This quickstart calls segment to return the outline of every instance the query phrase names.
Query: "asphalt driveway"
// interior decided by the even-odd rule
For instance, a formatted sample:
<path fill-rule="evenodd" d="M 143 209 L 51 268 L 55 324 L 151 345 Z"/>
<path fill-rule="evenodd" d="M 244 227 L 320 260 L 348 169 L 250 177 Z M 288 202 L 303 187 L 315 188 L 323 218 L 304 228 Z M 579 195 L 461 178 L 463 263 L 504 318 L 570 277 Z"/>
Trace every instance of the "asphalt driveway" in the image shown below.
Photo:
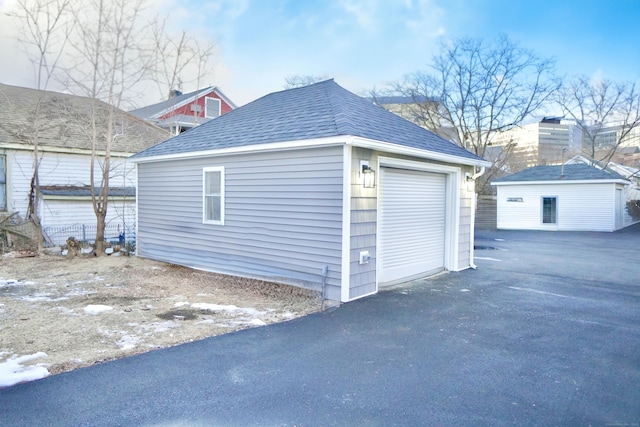
<path fill-rule="evenodd" d="M 554 426 L 640 426 L 640 225 L 615 233 L 576 233 L 506 232 L 480 233 L 476 241 L 478 269 L 448 274 L 402 286 L 328 311 L 280 324 L 248 330 L 115 361 L 0 390 L 0 426 L 47 425 L 88 426 L 141 425 L 170 426 L 192 425 L 325 426 L 331 425 Z"/>

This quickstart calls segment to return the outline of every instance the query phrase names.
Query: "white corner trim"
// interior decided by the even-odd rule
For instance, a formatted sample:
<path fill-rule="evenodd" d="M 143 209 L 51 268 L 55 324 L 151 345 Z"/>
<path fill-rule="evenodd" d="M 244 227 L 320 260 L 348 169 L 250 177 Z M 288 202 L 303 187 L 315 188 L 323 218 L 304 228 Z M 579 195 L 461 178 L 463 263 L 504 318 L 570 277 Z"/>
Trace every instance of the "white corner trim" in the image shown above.
<path fill-rule="evenodd" d="M 343 147 L 343 182 L 342 237 L 341 296 L 341 302 L 346 302 L 350 301 L 350 261 L 351 215 L 351 174 L 352 150 L 350 145 L 345 144 Z"/>
<path fill-rule="evenodd" d="M 140 236 L 139 231 L 139 190 L 138 192 L 139 184 L 138 186 L 139 180 L 139 172 L 138 165 L 134 163 L 135 171 L 136 182 L 135 203 L 135 235 L 136 239 L 135 250 L 134 254 L 137 256 L 140 254 L 138 252 L 140 247 L 139 242 L 140 242 L 139 237 Z"/>

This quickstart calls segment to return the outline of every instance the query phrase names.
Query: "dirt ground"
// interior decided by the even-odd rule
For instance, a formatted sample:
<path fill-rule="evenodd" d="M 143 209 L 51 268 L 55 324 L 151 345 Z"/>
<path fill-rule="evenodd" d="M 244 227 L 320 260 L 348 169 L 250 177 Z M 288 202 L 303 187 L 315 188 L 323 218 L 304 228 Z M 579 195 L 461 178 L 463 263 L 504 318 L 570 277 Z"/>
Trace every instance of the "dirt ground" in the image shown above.
<path fill-rule="evenodd" d="M 24 365 L 38 364 L 47 368 L 50 375 L 97 363 L 251 327 L 285 321 L 320 310 L 322 302 L 319 293 L 289 286 L 213 274 L 131 256 L 79 257 L 71 260 L 56 254 L 37 257 L 19 257 L 9 253 L 0 260 L 0 363 L 11 358 L 40 354 Z"/>

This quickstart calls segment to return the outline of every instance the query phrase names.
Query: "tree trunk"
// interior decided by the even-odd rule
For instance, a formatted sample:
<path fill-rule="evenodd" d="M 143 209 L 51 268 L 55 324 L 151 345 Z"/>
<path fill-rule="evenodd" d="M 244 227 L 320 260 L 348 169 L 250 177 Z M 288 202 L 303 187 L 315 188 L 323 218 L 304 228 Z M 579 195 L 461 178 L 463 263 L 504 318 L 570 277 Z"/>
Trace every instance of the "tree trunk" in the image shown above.
<path fill-rule="evenodd" d="M 105 238 L 104 234 L 105 228 L 105 212 L 101 212 L 96 214 L 97 223 L 97 227 L 95 245 L 95 255 L 100 256 L 104 255 L 104 242 Z"/>

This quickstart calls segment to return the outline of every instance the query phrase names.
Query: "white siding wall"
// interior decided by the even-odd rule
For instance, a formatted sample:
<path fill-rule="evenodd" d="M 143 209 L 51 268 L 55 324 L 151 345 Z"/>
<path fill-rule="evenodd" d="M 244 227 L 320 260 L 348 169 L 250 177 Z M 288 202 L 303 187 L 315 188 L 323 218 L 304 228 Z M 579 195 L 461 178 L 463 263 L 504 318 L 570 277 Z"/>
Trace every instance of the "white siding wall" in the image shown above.
<path fill-rule="evenodd" d="M 90 184 L 90 155 L 51 153 L 44 153 L 39 166 L 39 180 L 41 186 L 64 185 L 84 186 Z M 33 170 L 33 154 L 29 151 L 15 151 L 8 156 L 8 180 L 10 210 L 24 216 L 28 206 L 28 197 Z M 83 223 L 93 224 L 96 220 L 90 202 L 77 201 L 73 202 L 44 201 L 40 208 L 44 226 Z M 135 187 L 136 183 L 135 166 L 127 163 L 125 159 L 119 158 L 112 158 L 111 162 L 110 187 Z M 108 220 L 113 220 L 123 213 L 122 202 L 114 202 L 108 209 Z M 100 184 L 101 164 L 97 164 L 94 180 L 98 186 Z M 133 221 L 134 210 L 130 207 L 127 222 Z M 69 209 L 63 209 L 67 205 Z"/>
<path fill-rule="evenodd" d="M 53 226 L 74 225 L 76 224 L 95 225 L 96 219 L 91 202 L 82 200 L 48 200 L 46 199 L 42 201 L 41 215 L 43 223 L 47 226 Z M 124 223 L 128 226 L 133 226 L 135 221 L 135 202 L 131 200 L 124 202 L 121 200 L 110 200 L 107 212 L 106 225 L 115 224 L 117 223 L 122 225 Z"/>
<path fill-rule="evenodd" d="M 573 184 L 543 185 L 537 184 L 503 185 L 497 187 L 497 228 L 502 229 L 554 230 L 577 231 L 581 230 L 602 231 L 613 231 L 615 227 L 615 184 Z M 553 197 L 557 196 L 557 224 L 542 224 L 542 197 Z M 507 198 L 522 198 L 522 202 L 508 202 Z"/>

